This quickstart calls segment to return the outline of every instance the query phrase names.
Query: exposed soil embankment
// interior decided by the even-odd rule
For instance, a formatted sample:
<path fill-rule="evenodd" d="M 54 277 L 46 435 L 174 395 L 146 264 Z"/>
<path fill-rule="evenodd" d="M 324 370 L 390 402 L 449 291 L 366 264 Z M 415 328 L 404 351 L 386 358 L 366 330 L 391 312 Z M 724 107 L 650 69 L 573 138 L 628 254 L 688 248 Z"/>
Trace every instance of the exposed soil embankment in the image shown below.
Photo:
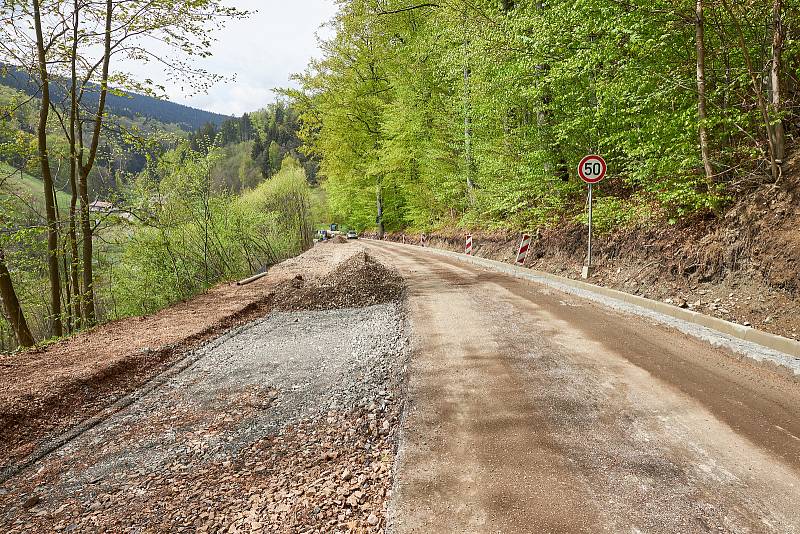
<path fill-rule="evenodd" d="M 620 230 L 593 236 L 593 263 L 595 270 L 589 282 L 669 303 L 795 339 L 800 335 L 800 280 L 797 275 L 800 264 L 800 188 L 793 167 L 799 164 L 795 158 L 780 185 L 765 187 L 739 200 L 719 218 Z M 566 221 L 553 227 L 535 232 L 525 266 L 571 278 L 579 278 L 586 256 L 587 226 L 571 221 Z M 474 255 L 513 263 L 521 235 L 515 232 L 473 232 Z M 444 230 L 427 236 L 427 246 L 463 252 L 465 236 L 463 230 Z M 406 234 L 405 243 L 419 244 L 421 236 Z M 402 242 L 403 234 L 390 234 L 387 239 Z"/>
<path fill-rule="evenodd" d="M 272 310 L 318 309 L 375 304 L 397 299 L 401 291 L 401 280 L 350 245 L 323 244 L 298 257 L 274 267 L 266 277 L 247 285 L 222 284 L 205 293 L 149 316 L 135 317 L 113 322 L 41 349 L 0 357 L 0 455 L 3 459 L 0 470 L 14 464 L 33 451 L 50 436 L 65 430 L 97 413 L 182 358 L 185 354 L 233 327 L 263 316 Z M 369 292 L 352 291 L 369 286 Z"/>

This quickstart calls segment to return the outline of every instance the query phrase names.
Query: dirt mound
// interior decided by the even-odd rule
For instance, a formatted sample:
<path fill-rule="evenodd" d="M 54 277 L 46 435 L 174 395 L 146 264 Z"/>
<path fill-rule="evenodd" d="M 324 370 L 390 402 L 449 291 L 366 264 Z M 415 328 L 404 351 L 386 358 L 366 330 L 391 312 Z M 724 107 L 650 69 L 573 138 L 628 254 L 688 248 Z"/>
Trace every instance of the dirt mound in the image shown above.
<path fill-rule="evenodd" d="M 398 300 L 402 298 L 404 283 L 400 275 L 377 261 L 366 252 L 360 252 L 339 265 L 326 277 L 308 280 L 299 275 L 289 282 L 282 284 L 275 292 L 273 303 L 274 309 L 287 311 L 303 309 L 320 310 L 347 307 L 361 307 Z"/>
<path fill-rule="evenodd" d="M 331 237 L 326 240 L 317 242 L 320 244 L 339 244 L 346 243 L 349 241 L 345 237 L 340 235 L 336 235 L 336 236 Z"/>

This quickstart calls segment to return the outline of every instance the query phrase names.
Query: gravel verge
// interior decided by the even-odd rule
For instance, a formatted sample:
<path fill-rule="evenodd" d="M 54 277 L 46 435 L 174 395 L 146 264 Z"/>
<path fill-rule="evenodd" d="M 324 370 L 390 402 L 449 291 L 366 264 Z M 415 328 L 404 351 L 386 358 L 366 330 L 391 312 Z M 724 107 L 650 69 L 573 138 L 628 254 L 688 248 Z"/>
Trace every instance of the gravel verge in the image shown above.
<path fill-rule="evenodd" d="M 398 428 L 405 391 L 407 338 L 400 277 L 354 248 L 329 276 L 309 280 L 297 275 L 275 290 L 273 310 L 317 307 L 333 309 L 274 312 L 243 327 L 236 335 L 193 352 L 187 360 L 193 363 L 97 425 L 0 487 L 0 531 L 14 532 L 382 532 L 386 526 L 386 508 L 391 489 Z"/>
<path fill-rule="evenodd" d="M 0 355 L 0 469 L 11 469 L 52 437 L 89 419 L 179 361 L 188 353 L 232 329 L 264 316 L 276 307 L 276 293 L 298 276 L 309 283 L 329 277 L 341 263 L 361 250 L 354 244 L 335 245 L 328 243 L 273 267 L 265 277 L 248 285 L 221 284 L 204 293 L 147 316 L 133 317 L 104 324 L 55 343 L 20 353 Z"/>

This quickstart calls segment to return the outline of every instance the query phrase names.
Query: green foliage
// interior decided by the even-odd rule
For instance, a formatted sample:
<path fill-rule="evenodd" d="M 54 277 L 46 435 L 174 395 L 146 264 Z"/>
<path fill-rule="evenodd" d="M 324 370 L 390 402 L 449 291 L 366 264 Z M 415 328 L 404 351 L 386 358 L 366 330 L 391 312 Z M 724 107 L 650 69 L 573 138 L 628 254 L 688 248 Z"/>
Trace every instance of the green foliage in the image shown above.
<path fill-rule="evenodd" d="M 88 184 L 90 197 L 113 197 L 127 178 L 143 169 L 148 157 L 153 157 L 173 146 L 188 134 L 176 126 L 147 117 L 108 114 L 105 119 L 106 127 L 101 138 L 96 167 L 91 170 Z M 41 170 L 37 155 L 37 142 L 34 134 L 37 122 L 36 108 L 40 100 L 0 84 L 0 182 L 7 174 L 5 165 L 23 172 L 26 177 L 18 180 L 12 177 L 6 184 L 30 195 L 43 207 L 43 194 L 41 182 Z M 58 198 L 59 209 L 63 212 L 69 204 L 69 145 L 57 116 L 51 112 L 47 133 L 48 147 Z M 83 142 L 89 144 L 88 136 Z"/>
<path fill-rule="evenodd" d="M 145 161 L 158 161 L 159 154 L 178 141 L 173 137 L 161 135 L 176 128 L 161 129 L 146 116 L 156 112 L 161 120 L 181 120 L 169 112 L 189 113 L 194 121 L 223 119 L 218 115 L 176 106 L 152 97 L 165 90 L 148 79 L 138 80 L 118 66 L 117 57 L 133 58 L 140 63 L 155 61 L 164 66 L 167 77 L 184 87 L 202 91 L 220 78 L 191 61 L 210 56 L 213 30 L 223 27 L 226 21 L 245 17 L 249 13 L 224 5 L 221 0 L 204 0 L 176 3 L 170 0 L 136 0 L 93 3 L 38 2 L 33 6 L 16 2 L 4 2 L 0 8 L 3 17 L 0 80 L 27 94 L 22 99 L 16 91 L 0 90 L 0 162 L 22 170 L 0 178 L 13 207 L 3 210 L 3 255 L 10 260 L 11 285 L 4 275 L 4 291 L 14 294 L 12 286 L 20 283 L 24 308 L 38 301 L 25 291 L 50 295 L 34 314 L 39 340 L 96 324 L 98 309 L 102 320 L 112 314 L 103 309 L 106 303 L 116 304 L 111 271 L 121 253 L 113 248 L 126 239 L 147 241 L 150 227 L 129 223 L 130 215 L 119 202 L 130 178 L 145 169 Z M 202 231 L 202 283 L 206 284 L 236 269 L 236 264 L 226 265 L 223 240 L 228 194 L 211 192 L 211 153 L 205 160 L 183 150 L 147 173 L 170 192 L 160 197 L 158 209 L 142 220 L 154 222 L 168 250 L 189 251 L 197 242 L 192 230 Z M 185 291 L 195 290 L 198 282 L 191 253 L 170 264 L 183 268 Z M 42 221 L 37 199 L 46 199 L 47 254 L 40 254 Z M 71 209 L 53 209 L 52 199 L 64 200 L 56 191 L 70 190 Z M 238 181 L 253 182 L 249 166 L 240 164 L 235 175 Z M 43 178 L 38 196 L 22 189 L 38 189 L 22 171 Z M 118 204 L 89 203 L 101 196 Z M 3 336 L 4 328 L 0 328 L 0 351 L 8 347 Z M 156 55 L 150 48 L 153 42 L 163 45 Z M 81 190 L 80 209 L 76 214 L 77 188 Z M 109 301 L 96 303 L 95 294 L 103 294 Z M 29 270 L 21 259 L 36 259 Z M 30 344 L 27 333 L 19 342 Z"/>
<path fill-rule="evenodd" d="M 240 277 L 300 252 L 310 244 L 310 192 L 303 169 L 294 159 L 285 159 L 278 175 L 240 196 L 216 191 L 212 183 L 212 171 L 224 156 L 220 148 L 203 155 L 183 146 L 163 156 L 153 177 L 141 178 L 132 200 L 147 221 L 146 225 L 135 225 L 126 238 L 119 259 L 108 273 L 116 316 L 149 313 L 177 300 L 185 299 L 219 281 Z"/>
<path fill-rule="evenodd" d="M 264 179 L 270 178 L 280 170 L 283 159 L 288 156 L 298 160 L 306 173 L 309 183 L 315 183 L 316 167 L 314 160 L 299 150 L 301 142 L 298 136 L 299 125 L 297 111 L 279 100 L 274 103 L 253 113 L 226 120 L 218 127 L 212 123 L 207 123 L 188 136 L 190 147 L 196 152 L 207 152 L 216 147 L 225 149 L 225 155 L 219 163 L 216 174 L 215 186 L 238 192 L 242 189 L 253 188 Z"/>
<path fill-rule="evenodd" d="M 23 171 L 14 168 L 6 163 L 0 162 L 0 194 L 15 196 L 40 212 L 44 212 L 44 197 L 43 186 L 41 180 L 30 175 Z M 71 195 L 59 189 L 56 193 L 59 210 L 64 214 L 68 209 Z"/>
<path fill-rule="evenodd" d="M 35 201 L 32 196 L 18 191 L 14 187 L 9 187 L 7 178 L 4 184 L 5 169 L 0 169 L 0 248 L 4 253 L 7 266 L 11 273 L 12 281 L 19 299 L 24 303 L 25 312 L 33 312 L 28 314 L 32 328 L 45 329 L 48 308 L 43 289 L 43 261 L 46 256 L 46 250 L 44 238 L 45 228 L 37 214 L 29 209 Z M 11 338 L 11 330 L 0 305 L 0 351 L 15 347 L 16 343 Z M 25 177 L 36 182 L 35 178 Z"/>
<path fill-rule="evenodd" d="M 253 141 L 247 141 L 224 146 L 220 151 L 221 156 L 212 170 L 212 184 L 215 190 L 235 193 L 255 187 L 264 179 L 256 162 L 252 160 L 251 156 Z"/>
<path fill-rule="evenodd" d="M 607 233 L 615 229 L 626 228 L 634 226 L 647 226 L 655 217 L 651 206 L 639 199 L 631 199 L 625 200 L 612 196 L 602 196 L 594 199 L 593 216 L 593 229 L 600 234 Z M 576 219 L 585 225 L 588 221 L 588 214 L 585 208 Z"/>
<path fill-rule="evenodd" d="M 334 218 L 360 228 L 375 226 L 377 198 L 383 198 L 385 226 L 423 229 L 453 223 L 471 226 L 527 228 L 581 213 L 586 187 L 576 177 L 577 162 L 588 153 L 602 153 L 610 164 L 602 210 L 624 210 L 637 202 L 673 217 L 715 210 L 729 196 L 728 185 L 763 168 L 766 151 L 764 127 L 735 30 L 737 22 L 744 28 L 747 51 L 756 61 L 756 73 L 770 70 L 772 32 L 772 2 L 760 1 L 728 11 L 722 3 L 706 3 L 706 79 L 711 156 L 716 175 L 705 177 L 699 149 L 694 2 L 575 0 L 455 3 L 410 5 L 400 0 L 344 0 L 332 25 L 337 34 L 323 44 L 323 57 L 312 62 L 305 73 L 295 76 L 302 89 L 286 91 L 300 112 L 301 132 L 307 151 L 317 157 Z M 792 30 L 800 25 L 796 2 L 789 2 L 781 14 L 787 40 L 784 55 L 787 71 L 799 68 L 800 52 Z M 780 116 L 788 125 L 795 107 L 785 102 Z"/>

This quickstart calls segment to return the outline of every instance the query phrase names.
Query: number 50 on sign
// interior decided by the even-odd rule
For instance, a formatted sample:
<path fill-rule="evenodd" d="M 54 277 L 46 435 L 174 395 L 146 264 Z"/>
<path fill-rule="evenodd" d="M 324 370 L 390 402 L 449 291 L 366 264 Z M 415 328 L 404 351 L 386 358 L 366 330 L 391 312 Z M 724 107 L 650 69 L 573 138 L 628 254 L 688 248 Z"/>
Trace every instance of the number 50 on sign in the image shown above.
<path fill-rule="evenodd" d="M 581 160 L 578 169 L 579 175 L 584 182 L 591 184 L 600 182 L 605 176 L 607 168 L 605 160 L 600 155 L 588 155 Z"/>

